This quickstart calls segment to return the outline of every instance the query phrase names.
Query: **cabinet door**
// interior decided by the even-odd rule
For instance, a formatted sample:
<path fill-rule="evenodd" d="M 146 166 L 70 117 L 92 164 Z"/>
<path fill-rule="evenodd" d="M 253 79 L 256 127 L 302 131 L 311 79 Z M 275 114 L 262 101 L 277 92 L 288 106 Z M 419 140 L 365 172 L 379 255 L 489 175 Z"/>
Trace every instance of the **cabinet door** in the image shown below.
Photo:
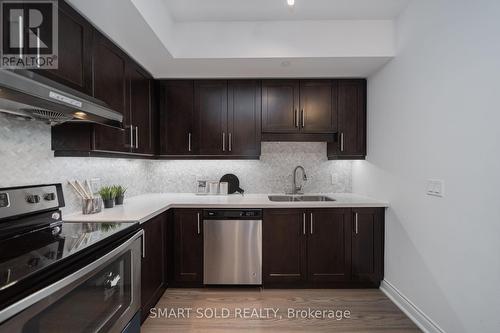
<path fill-rule="evenodd" d="M 308 211 L 308 240 L 307 244 L 308 254 L 308 282 L 338 282 L 349 281 L 351 273 L 351 250 L 351 236 L 350 209 L 317 209 Z"/>
<path fill-rule="evenodd" d="M 151 100 L 151 81 L 147 75 L 140 69 L 137 66 L 131 65 L 128 70 L 129 88 L 129 92 L 130 124 L 126 124 L 132 126 L 133 143 L 132 152 L 143 154 L 154 154 L 153 119 Z"/>
<path fill-rule="evenodd" d="M 328 156 L 340 158 L 364 158 L 366 155 L 366 80 L 338 80 L 338 135 L 335 143 L 329 143 L 328 148 Z"/>
<path fill-rule="evenodd" d="M 197 141 L 194 135 L 194 85 L 193 81 L 187 80 L 176 80 L 172 81 L 164 81 L 160 83 L 160 152 L 164 155 L 193 155 L 197 150 Z"/>
<path fill-rule="evenodd" d="M 141 294 L 142 316 L 143 321 L 147 318 L 150 308 L 154 307 L 156 303 L 163 293 L 166 285 L 165 268 L 166 259 L 165 228 L 166 220 L 164 215 L 160 215 L 141 225 L 144 231 L 145 256 L 142 260 L 141 267 Z"/>
<path fill-rule="evenodd" d="M 332 133 L 337 131 L 337 94 L 335 81 L 329 80 L 300 80 L 300 121 L 301 131 L 307 133 Z"/>
<path fill-rule="evenodd" d="M 195 114 L 197 121 L 197 127 L 195 133 L 198 144 L 200 155 L 224 155 L 228 149 L 227 116 L 227 81 L 223 80 L 208 80 L 206 81 L 195 81 Z"/>
<path fill-rule="evenodd" d="M 114 152 L 127 152 L 129 148 L 128 147 L 125 141 L 126 139 L 126 131 L 123 129 L 100 124 L 94 124 L 93 129 L 93 150 L 107 152 L 105 151 Z"/>
<path fill-rule="evenodd" d="M 261 102 L 260 83 L 256 80 L 233 80 L 228 82 L 228 145 L 227 154 L 235 156 L 260 156 L 260 151 L 261 145 L 260 141 L 261 131 Z"/>
<path fill-rule="evenodd" d="M 263 284 L 274 284 L 281 285 L 305 283 L 306 279 L 306 215 L 305 211 L 297 209 L 264 209 L 263 226 L 263 247 L 262 251 L 263 261 Z"/>
<path fill-rule="evenodd" d="M 383 277 L 384 235 L 384 208 L 357 208 L 352 210 L 352 257 L 352 275 L 354 280 L 362 282 L 367 282 L 372 283 L 378 286 Z"/>
<path fill-rule="evenodd" d="M 48 70 L 33 70 L 37 73 L 64 85 L 90 95 L 92 94 L 92 65 L 91 61 L 93 28 L 88 22 L 67 4 L 63 1 L 59 1 L 58 10 L 58 43 L 59 47 L 58 52 L 58 69 Z"/>
<path fill-rule="evenodd" d="M 203 241 L 201 211 L 194 209 L 176 209 L 174 212 L 174 235 L 174 278 L 176 283 L 182 283 L 203 284 Z"/>
<path fill-rule="evenodd" d="M 294 133 L 299 132 L 299 80 L 262 80 L 262 131 L 270 133 Z"/>
<path fill-rule="evenodd" d="M 126 106 L 126 63 L 125 56 L 122 51 L 117 48 L 114 44 L 101 34 L 95 31 L 94 36 L 93 56 L 92 60 L 93 68 L 93 93 L 94 97 L 103 101 L 107 104 L 114 110 L 123 114 L 125 123 L 127 123 L 128 112 Z"/>

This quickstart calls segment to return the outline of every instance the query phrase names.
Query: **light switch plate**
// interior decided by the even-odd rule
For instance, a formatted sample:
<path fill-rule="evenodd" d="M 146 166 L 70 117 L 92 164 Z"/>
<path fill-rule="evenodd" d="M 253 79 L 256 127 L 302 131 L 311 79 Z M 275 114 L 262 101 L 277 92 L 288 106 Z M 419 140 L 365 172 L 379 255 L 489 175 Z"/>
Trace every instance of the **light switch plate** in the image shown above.
<path fill-rule="evenodd" d="M 429 179 L 427 182 L 427 192 L 426 190 L 427 195 L 442 197 L 444 196 L 444 182 L 443 180 Z"/>

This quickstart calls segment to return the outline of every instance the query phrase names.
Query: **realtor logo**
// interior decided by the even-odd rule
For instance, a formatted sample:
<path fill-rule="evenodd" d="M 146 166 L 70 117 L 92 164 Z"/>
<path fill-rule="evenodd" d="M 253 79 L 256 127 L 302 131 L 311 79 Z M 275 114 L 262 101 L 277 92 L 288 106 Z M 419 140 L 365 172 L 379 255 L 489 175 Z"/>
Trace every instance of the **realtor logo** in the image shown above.
<path fill-rule="evenodd" d="M 57 69 L 58 65 L 58 17 L 57 0 L 33 0 L 29 1 L 13 0 L 0 0 L 0 16 L 2 21 L 0 29 L 1 46 L 1 52 L 0 67 L 8 69 Z"/>

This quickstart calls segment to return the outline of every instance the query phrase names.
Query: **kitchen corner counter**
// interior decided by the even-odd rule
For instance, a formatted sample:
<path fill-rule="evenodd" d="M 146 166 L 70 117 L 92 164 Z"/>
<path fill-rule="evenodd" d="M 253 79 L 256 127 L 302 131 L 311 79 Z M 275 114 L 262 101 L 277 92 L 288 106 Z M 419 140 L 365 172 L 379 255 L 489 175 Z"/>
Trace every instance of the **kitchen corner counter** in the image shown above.
<path fill-rule="evenodd" d="M 80 213 L 70 214 L 64 217 L 64 221 L 71 222 L 138 222 L 143 223 L 171 208 L 344 208 L 367 207 L 387 207 L 390 205 L 386 202 L 355 194 L 347 193 L 324 194 L 335 199 L 335 201 L 325 202 L 273 202 L 268 199 L 268 194 L 247 194 L 243 195 L 235 194 L 227 196 L 218 196 L 200 195 L 181 193 L 159 193 L 157 194 L 145 194 L 125 199 L 124 205 L 108 209 L 103 209 L 100 213 L 89 215 L 84 215 Z"/>

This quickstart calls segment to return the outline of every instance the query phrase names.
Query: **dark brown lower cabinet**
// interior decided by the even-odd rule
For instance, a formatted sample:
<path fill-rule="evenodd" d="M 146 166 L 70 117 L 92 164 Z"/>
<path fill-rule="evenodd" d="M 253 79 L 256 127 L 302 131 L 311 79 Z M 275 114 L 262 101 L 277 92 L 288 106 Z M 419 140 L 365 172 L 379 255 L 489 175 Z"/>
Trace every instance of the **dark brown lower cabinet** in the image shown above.
<path fill-rule="evenodd" d="M 335 282 L 345 282 L 350 280 L 351 276 L 351 253 L 350 248 L 351 242 L 350 213 L 350 209 L 316 209 L 308 211 L 306 217 L 309 221 L 307 246 L 308 254 L 308 282 L 315 282 L 324 283 Z"/>
<path fill-rule="evenodd" d="M 155 306 L 157 302 L 162 295 L 166 288 L 166 232 L 166 215 L 162 214 L 142 224 L 144 232 L 145 257 L 142 259 L 141 268 L 141 321 L 143 321 L 148 317 L 150 309 Z"/>
<path fill-rule="evenodd" d="M 262 235 L 262 277 L 264 287 L 295 288 L 357 288 L 378 287 L 383 278 L 384 234 L 384 208 L 336 208 L 282 209 L 264 209 Z M 174 263 L 168 274 L 169 285 L 179 287 L 203 287 L 203 225 L 201 209 L 175 209 L 169 213 L 172 221 L 171 230 L 169 262 Z"/>
<path fill-rule="evenodd" d="M 384 267 L 383 263 L 384 251 L 384 210 L 379 208 L 352 208 L 352 215 L 353 220 L 352 227 L 352 278 L 356 281 L 368 283 L 379 284 L 383 277 Z"/>
<path fill-rule="evenodd" d="M 297 285 L 305 282 L 307 277 L 306 272 L 306 242 L 307 238 L 305 220 L 305 212 L 300 209 L 265 209 L 263 217 L 263 229 L 262 234 L 263 240 L 262 248 L 263 264 L 263 285 Z"/>
<path fill-rule="evenodd" d="M 174 265 L 173 284 L 177 286 L 199 286 L 203 284 L 203 236 L 202 211 L 198 209 L 175 209 L 173 213 L 174 243 Z"/>
<path fill-rule="evenodd" d="M 263 236 L 263 283 L 265 287 L 378 287 L 383 276 L 384 222 L 384 208 L 327 208 L 323 209 L 264 209 Z"/>

